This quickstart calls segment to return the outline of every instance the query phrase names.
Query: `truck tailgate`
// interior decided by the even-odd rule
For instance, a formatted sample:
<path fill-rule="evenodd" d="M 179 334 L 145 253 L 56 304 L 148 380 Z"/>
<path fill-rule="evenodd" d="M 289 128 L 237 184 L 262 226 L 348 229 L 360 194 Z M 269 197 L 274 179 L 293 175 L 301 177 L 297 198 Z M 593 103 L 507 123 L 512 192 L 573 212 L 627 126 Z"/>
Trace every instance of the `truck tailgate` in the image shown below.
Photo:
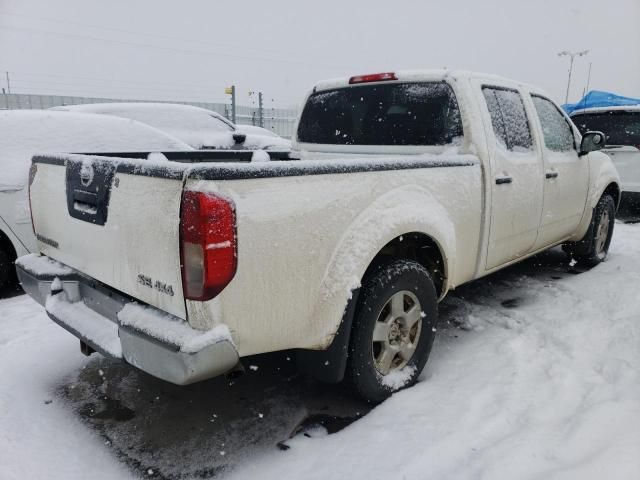
<path fill-rule="evenodd" d="M 179 228 L 183 173 L 181 166 L 166 161 L 166 167 L 155 163 L 120 159 L 80 155 L 34 157 L 30 181 L 30 195 L 34 228 L 38 241 L 39 249 L 42 253 L 134 298 L 182 318 L 186 318 L 180 265 Z"/>

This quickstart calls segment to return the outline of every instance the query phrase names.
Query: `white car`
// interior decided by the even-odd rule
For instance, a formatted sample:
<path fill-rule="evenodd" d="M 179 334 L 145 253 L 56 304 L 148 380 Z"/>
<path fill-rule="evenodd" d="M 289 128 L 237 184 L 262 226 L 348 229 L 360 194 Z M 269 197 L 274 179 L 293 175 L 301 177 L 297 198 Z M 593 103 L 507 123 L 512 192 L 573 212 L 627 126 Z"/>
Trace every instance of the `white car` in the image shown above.
<path fill-rule="evenodd" d="M 188 145 L 142 123 L 112 117 L 44 111 L 7 110 L 0 112 L 0 288 L 10 280 L 15 271 L 13 263 L 17 257 L 37 250 L 36 241 L 31 224 L 27 190 L 29 170 L 32 156 L 37 153 L 70 152 L 123 152 L 193 150 Z"/>
<path fill-rule="evenodd" d="M 363 398 L 375 402 L 416 381 L 428 358 L 437 328 L 437 302 L 450 290 L 554 246 L 563 244 L 580 264 L 594 265 L 606 259 L 620 193 L 618 174 L 608 156 L 596 151 L 605 143 L 602 132 L 587 132 L 582 137 L 568 117 L 541 89 L 489 75 L 444 71 L 410 71 L 365 75 L 321 82 L 314 86 L 299 117 L 294 147 L 301 157 L 255 163 L 198 152 L 192 163 L 166 162 L 161 170 L 144 170 L 140 160 L 68 156 L 36 156 L 31 198 L 39 253 L 18 259 L 18 272 L 25 290 L 44 306 L 49 316 L 79 338 L 84 353 L 96 351 L 125 361 L 157 377 L 178 384 L 187 384 L 237 369 L 245 356 L 290 349 L 301 370 L 327 382 L 347 381 Z M 73 203 L 96 194 L 91 210 Z M 83 174 L 93 180 L 83 187 Z"/>
<path fill-rule="evenodd" d="M 640 105 L 634 106 L 601 107 L 578 110 L 571 114 L 572 119 L 581 132 L 589 130 L 599 130 L 605 133 L 606 139 L 606 145 L 603 151 L 610 156 L 619 173 L 621 180 L 622 195 L 620 209 L 628 213 L 640 215 Z"/>
<path fill-rule="evenodd" d="M 265 129 L 258 127 L 235 125 L 218 113 L 202 108 L 188 105 L 164 103 L 133 103 L 102 103 L 77 105 L 51 108 L 54 110 L 59 110 L 110 115 L 136 120 L 152 126 L 182 140 L 196 149 L 257 149 L 290 150 L 291 142 Z"/>

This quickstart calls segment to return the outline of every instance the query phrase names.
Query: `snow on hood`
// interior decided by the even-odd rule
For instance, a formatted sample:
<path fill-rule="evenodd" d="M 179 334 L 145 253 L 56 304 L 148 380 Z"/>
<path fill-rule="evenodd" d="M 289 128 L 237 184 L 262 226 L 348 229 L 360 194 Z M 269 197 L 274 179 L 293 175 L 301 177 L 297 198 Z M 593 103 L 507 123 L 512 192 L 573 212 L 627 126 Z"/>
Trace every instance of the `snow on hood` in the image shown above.
<path fill-rule="evenodd" d="M 27 183 L 28 171 L 32 156 L 39 153 L 90 152 L 162 151 L 191 150 L 189 146 L 181 141 L 145 124 L 120 118 L 68 112 L 8 110 L 0 112 L 0 160 L 1 164 L 0 187 L 14 186 L 21 187 Z"/>

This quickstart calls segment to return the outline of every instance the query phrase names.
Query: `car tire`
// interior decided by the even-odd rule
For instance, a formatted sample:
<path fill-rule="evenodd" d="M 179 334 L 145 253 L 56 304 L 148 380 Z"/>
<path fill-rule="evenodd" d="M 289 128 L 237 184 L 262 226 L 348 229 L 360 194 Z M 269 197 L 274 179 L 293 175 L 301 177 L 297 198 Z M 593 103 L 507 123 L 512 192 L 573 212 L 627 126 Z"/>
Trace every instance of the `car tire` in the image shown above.
<path fill-rule="evenodd" d="M 606 260 L 614 229 L 616 209 L 615 208 L 615 202 L 612 196 L 605 194 L 600 199 L 594 210 L 590 226 L 584 238 L 578 242 L 573 242 L 565 245 L 563 248 L 568 253 L 581 265 L 592 267 Z"/>
<path fill-rule="evenodd" d="M 419 263 L 409 260 L 399 260 L 381 267 L 364 279 L 354 320 L 345 379 L 351 386 L 358 396 L 370 403 L 379 403 L 396 391 L 413 385 L 417 380 L 428 359 L 434 341 L 437 321 L 437 296 L 433 281 L 428 271 Z"/>

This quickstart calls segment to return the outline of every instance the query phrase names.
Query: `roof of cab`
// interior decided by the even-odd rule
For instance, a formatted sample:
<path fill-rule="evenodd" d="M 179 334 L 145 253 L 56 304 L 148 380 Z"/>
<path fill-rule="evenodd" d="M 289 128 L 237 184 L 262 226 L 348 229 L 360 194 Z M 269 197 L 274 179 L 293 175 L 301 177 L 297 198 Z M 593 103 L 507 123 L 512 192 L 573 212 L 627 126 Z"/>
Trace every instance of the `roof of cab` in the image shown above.
<path fill-rule="evenodd" d="M 541 91 L 537 87 L 518 81 L 495 75 L 462 70 L 436 69 L 419 69 L 417 70 L 399 70 L 393 72 L 397 78 L 397 81 L 413 82 L 422 81 L 442 81 L 446 79 L 452 79 L 454 80 L 475 78 L 488 81 L 493 80 L 497 82 L 511 84 L 537 92 Z M 320 91 L 345 87 L 350 86 L 349 80 L 353 77 L 342 77 L 318 81 L 314 87 L 313 91 Z M 351 86 L 362 85 L 362 84 L 351 85 Z M 384 83 L 390 80 L 383 80 Z"/>

